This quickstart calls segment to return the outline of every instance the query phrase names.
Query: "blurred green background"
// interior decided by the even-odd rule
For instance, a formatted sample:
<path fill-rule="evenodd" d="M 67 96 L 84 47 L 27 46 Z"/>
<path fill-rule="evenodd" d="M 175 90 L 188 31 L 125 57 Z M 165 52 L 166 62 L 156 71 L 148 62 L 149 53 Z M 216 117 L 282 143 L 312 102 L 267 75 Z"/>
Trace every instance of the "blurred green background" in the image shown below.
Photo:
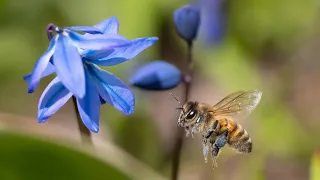
<path fill-rule="evenodd" d="M 140 64 L 157 59 L 169 61 L 184 70 L 186 45 L 175 33 L 172 22 L 172 14 L 174 10 L 191 1 L 181 0 L 172 1 L 168 0 L 66 0 L 0 0 L 0 83 L 0 180 L 31 179 L 169 179 L 173 146 L 177 128 L 176 123 L 178 114 L 176 101 L 168 94 L 172 92 L 182 100 L 183 84 L 170 91 L 153 92 L 133 88 L 136 96 L 136 109 L 134 114 L 127 117 L 108 105 L 102 106 L 101 127 L 99 134 L 93 134 L 94 148 L 81 145 L 72 103 L 70 101 L 45 124 L 37 124 L 37 103 L 42 92 L 53 76 L 46 77 L 41 83 L 34 94 L 27 94 L 27 85 L 21 77 L 31 71 L 37 59 L 46 50 L 48 43 L 45 30 L 47 23 L 53 23 L 60 27 L 78 25 L 93 25 L 112 16 L 116 16 L 120 23 L 120 34 L 132 39 L 139 37 L 156 36 L 160 38 L 157 43 L 133 59 L 120 65 L 104 68 L 120 77 L 126 84 L 129 77 Z M 259 89 L 264 93 L 259 105 L 249 118 L 240 122 L 253 138 L 253 152 L 248 155 L 239 155 L 227 147 L 223 149 L 218 161 L 219 167 L 213 171 L 210 163 L 204 163 L 200 138 L 186 139 L 183 147 L 179 179 L 187 180 L 196 179 L 276 180 L 280 179 L 301 180 L 320 180 L 320 124 L 319 117 L 320 87 L 319 16 L 319 0 L 227 0 L 222 8 L 225 15 L 225 34 L 221 41 L 209 45 L 206 41 L 206 22 L 201 24 L 199 35 L 194 47 L 195 75 L 190 99 L 213 104 L 233 91 Z M 209 9 L 202 17 L 217 15 Z"/>

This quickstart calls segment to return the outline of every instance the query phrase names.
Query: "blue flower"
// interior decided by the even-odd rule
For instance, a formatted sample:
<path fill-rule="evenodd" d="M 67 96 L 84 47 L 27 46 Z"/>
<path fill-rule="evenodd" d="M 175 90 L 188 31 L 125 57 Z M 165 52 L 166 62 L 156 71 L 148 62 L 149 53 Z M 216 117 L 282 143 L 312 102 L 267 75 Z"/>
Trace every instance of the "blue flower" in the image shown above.
<path fill-rule="evenodd" d="M 97 28 L 84 26 L 68 27 L 61 29 L 51 23 L 48 27 L 48 36 L 50 39 L 50 43 L 48 48 L 46 52 L 40 57 L 35 65 L 32 73 L 30 77 L 30 81 L 28 89 L 29 94 L 33 92 L 38 84 L 43 74 L 47 74 L 49 70 L 53 70 L 49 63 L 54 64 L 56 73 L 59 78 L 62 82 L 75 96 L 79 97 L 83 97 L 85 94 L 85 80 L 83 64 L 81 56 L 78 50 L 78 48 L 90 49 L 95 50 L 102 50 L 106 51 L 118 47 L 122 47 L 131 43 L 130 41 L 122 37 L 117 35 L 107 36 L 103 35 L 101 30 Z M 85 36 L 73 31 L 80 31 L 95 34 L 95 36 Z M 53 36 L 52 38 L 52 33 L 57 33 Z"/>
<path fill-rule="evenodd" d="M 141 67 L 132 75 L 129 81 L 130 84 L 143 89 L 152 90 L 166 90 L 171 89 L 175 87 L 180 84 L 182 77 L 181 79 L 181 74 L 180 70 L 173 65 L 164 61 L 162 61 L 156 60 Z"/>
<path fill-rule="evenodd" d="M 189 42 L 195 39 L 197 35 L 199 26 L 200 24 L 200 11 L 199 7 L 193 4 L 188 4 L 178 9 L 174 12 L 173 17 L 175 28 L 180 37 L 184 39 Z"/>
<path fill-rule="evenodd" d="M 126 61 L 134 57 L 142 51 L 156 42 L 159 39 L 155 37 L 143 38 L 139 38 L 131 41 L 119 35 L 118 34 L 118 23 L 117 18 L 113 17 L 96 25 L 92 28 L 97 29 L 104 34 L 95 34 L 99 31 L 92 32 L 92 31 L 82 35 L 83 38 L 91 40 L 104 41 L 111 38 L 119 40 L 118 42 L 130 42 L 111 46 L 99 48 L 78 47 L 76 50 L 80 56 L 82 65 L 76 68 L 82 68 L 84 76 L 84 90 L 85 94 L 81 97 L 76 95 L 73 90 L 66 86 L 57 72 L 58 66 L 57 67 L 53 60 L 53 65 L 49 62 L 45 70 L 38 76 L 37 82 L 38 84 L 41 78 L 56 72 L 57 76 L 47 87 L 44 91 L 39 101 L 38 110 L 38 122 L 41 123 L 45 122 L 65 104 L 69 100 L 71 96 L 75 96 L 80 115 L 83 122 L 88 129 L 93 132 L 99 132 L 100 105 L 107 102 L 115 108 L 127 115 L 133 113 L 135 104 L 135 100 L 133 92 L 116 76 L 106 71 L 101 69 L 96 65 L 94 63 L 107 66 L 115 65 Z M 24 76 L 24 78 L 30 86 L 33 74 L 34 73 Z M 62 57 L 66 57 L 69 52 L 70 45 L 59 55 Z M 64 76 L 73 76 L 72 71 Z M 72 61 L 69 65 L 75 68 Z M 74 88 L 80 88 L 79 86 L 75 85 Z"/>
<path fill-rule="evenodd" d="M 85 69 L 85 88 L 86 94 L 82 98 L 76 97 L 78 109 L 79 109 L 80 116 L 84 124 L 90 131 L 95 132 L 99 132 L 99 127 L 100 109 L 101 99 L 105 102 L 107 102 L 123 113 L 127 115 L 133 113 L 134 109 L 135 101 L 133 92 L 118 78 L 114 75 L 108 72 L 101 69 L 95 65 L 91 63 L 86 62 L 84 65 Z M 40 98 L 38 106 L 38 123 L 44 123 L 66 103 L 74 94 L 66 88 L 58 76 L 52 80 L 44 91 Z"/>

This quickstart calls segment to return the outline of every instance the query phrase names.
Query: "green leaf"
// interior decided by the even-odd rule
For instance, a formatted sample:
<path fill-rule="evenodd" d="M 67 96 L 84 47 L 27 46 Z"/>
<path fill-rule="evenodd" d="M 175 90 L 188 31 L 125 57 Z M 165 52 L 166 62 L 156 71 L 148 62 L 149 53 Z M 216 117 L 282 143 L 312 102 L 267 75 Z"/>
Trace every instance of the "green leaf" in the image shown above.
<path fill-rule="evenodd" d="M 58 180 L 69 179 L 84 180 L 111 179 L 124 180 L 131 179 L 114 167 L 79 151 L 49 142 L 29 137 L 25 137 L 11 133 L 0 131 L 0 143 L 1 141 L 0 150 L 0 179 L 11 180 L 33 180 L 37 179 Z"/>
<path fill-rule="evenodd" d="M 313 156 L 311 160 L 310 175 L 310 180 L 319 180 L 320 178 L 320 152 L 318 152 L 320 151 L 316 152 Z"/>

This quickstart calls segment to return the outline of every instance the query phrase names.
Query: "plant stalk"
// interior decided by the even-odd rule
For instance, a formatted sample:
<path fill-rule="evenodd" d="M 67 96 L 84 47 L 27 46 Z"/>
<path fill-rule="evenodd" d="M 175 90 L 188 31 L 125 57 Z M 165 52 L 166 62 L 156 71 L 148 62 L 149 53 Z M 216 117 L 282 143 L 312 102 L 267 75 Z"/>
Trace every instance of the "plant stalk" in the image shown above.
<path fill-rule="evenodd" d="M 176 180 L 178 179 L 178 175 L 180 164 L 181 148 L 182 150 L 184 135 L 184 129 L 179 127 L 178 128 L 175 143 L 174 147 L 172 163 L 172 167 L 171 180 Z M 193 72 L 193 66 L 192 51 L 193 43 L 192 41 L 188 41 L 187 44 L 188 47 L 187 52 L 187 71 L 185 75 L 184 74 L 185 91 L 184 93 L 185 97 L 184 99 L 186 103 L 187 102 L 190 94 L 191 85 Z"/>

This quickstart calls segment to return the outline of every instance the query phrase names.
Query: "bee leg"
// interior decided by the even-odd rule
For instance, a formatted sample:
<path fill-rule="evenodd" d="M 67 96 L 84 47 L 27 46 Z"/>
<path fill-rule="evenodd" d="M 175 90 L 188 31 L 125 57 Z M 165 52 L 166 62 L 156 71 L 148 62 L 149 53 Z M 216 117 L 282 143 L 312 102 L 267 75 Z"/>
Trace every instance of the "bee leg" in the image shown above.
<path fill-rule="evenodd" d="M 214 145 L 218 147 L 216 148 L 220 148 L 219 149 L 223 147 L 224 147 L 227 142 L 228 131 L 223 132 L 216 140 L 215 139 Z"/>
<path fill-rule="evenodd" d="M 212 151 L 211 149 L 212 157 L 212 164 L 213 168 L 214 168 L 218 167 L 217 162 L 218 161 L 216 161 L 220 153 L 220 149 L 214 142 L 212 145 Z"/>
<path fill-rule="evenodd" d="M 224 130 L 222 133 L 218 133 L 221 134 L 215 141 L 212 145 L 212 154 L 213 168 L 218 167 L 217 163 L 216 161 L 221 151 L 221 148 L 225 146 L 226 142 L 227 142 L 228 130 Z"/>
<path fill-rule="evenodd" d="M 207 163 L 207 157 L 209 149 L 208 140 L 207 138 L 203 137 L 202 142 L 203 148 L 203 152 L 205 163 Z"/>
<path fill-rule="evenodd" d="M 214 130 L 210 129 L 208 130 L 203 134 L 203 138 L 204 138 L 208 139 L 213 133 L 213 131 Z"/>
<path fill-rule="evenodd" d="M 189 137 L 190 131 L 188 126 L 185 127 L 186 137 Z"/>
<path fill-rule="evenodd" d="M 206 164 L 207 162 L 207 157 L 209 150 L 209 145 L 208 140 L 213 133 L 213 130 L 212 129 L 208 129 L 203 135 L 202 137 L 203 153 L 205 161 Z"/>
<path fill-rule="evenodd" d="M 197 126 L 193 126 L 191 130 L 191 134 L 193 139 L 194 137 L 194 133 L 198 131 L 197 129 L 198 127 Z"/>
<path fill-rule="evenodd" d="M 229 131 L 228 129 L 225 129 L 221 131 L 216 135 L 220 136 L 221 135 L 225 135 L 227 138 Z"/>
<path fill-rule="evenodd" d="M 204 132 L 203 137 L 208 139 L 214 132 L 215 130 L 216 125 L 217 127 L 218 121 L 216 120 L 212 128 L 207 129 L 205 133 Z"/>
<path fill-rule="evenodd" d="M 194 138 L 195 138 L 193 130 L 191 133 L 191 137 Z"/>

